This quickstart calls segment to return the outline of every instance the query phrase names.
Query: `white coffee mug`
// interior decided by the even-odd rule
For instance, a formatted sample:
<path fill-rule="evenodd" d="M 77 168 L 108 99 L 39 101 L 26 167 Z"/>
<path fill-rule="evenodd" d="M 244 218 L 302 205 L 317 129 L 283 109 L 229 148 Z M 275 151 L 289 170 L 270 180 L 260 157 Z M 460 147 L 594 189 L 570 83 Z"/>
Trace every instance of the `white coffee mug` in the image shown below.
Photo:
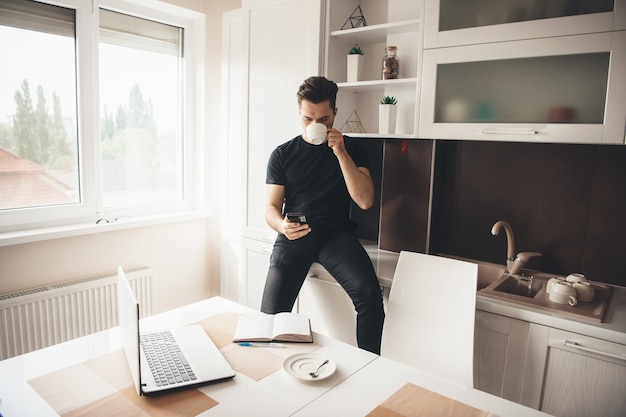
<path fill-rule="evenodd" d="M 556 283 L 561 282 L 565 282 L 565 279 L 561 277 L 553 277 L 547 282 L 546 287 L 546 293 L 550 294 L 552 288 Z"/>
<path fill-rule="evenodd" d="M 312 123 L 306 127 L 306 141 L 314 145 L 320 145 L 326 141 L 327 133 L 328 129 L 326 125 L 319 123 Z"/>
<path fill-rule="evenodd" d="M 575 290 L 576 290 L 577 294 L 577 299 L 581 302 L 593 302 L 595 295 L 595 291 L 593 287 L 592 287 L 590 283 L 585 281 L 586 282 L 574 282 L 572 285 Z"/>
<path fill-rule="evenodd" d="M 552 287 L 549 296 L 550 301 L 560 304 L 568 304 L 571 306 L 575 306 L 578 301 L 576 295 L 577 295 L 576 291 L 572 286 L 572 285 L 566 282 L 556 282 Z"/>
<path fill-rule="evenodd" d="M 566 278 L 566 281 L 569 282 L 573 283 L 576 282 L 587 282 L 587 281 L 586 277 L 582 274 L 578 273 L 571 273 L 573 274 L 569 274 Z"/>

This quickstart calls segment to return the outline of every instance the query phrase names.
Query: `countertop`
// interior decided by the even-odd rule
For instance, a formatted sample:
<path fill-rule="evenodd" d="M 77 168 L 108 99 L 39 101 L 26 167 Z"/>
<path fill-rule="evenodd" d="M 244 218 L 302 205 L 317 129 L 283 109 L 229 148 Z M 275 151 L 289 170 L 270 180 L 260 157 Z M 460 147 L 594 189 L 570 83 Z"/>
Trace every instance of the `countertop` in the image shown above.
<path fill-rule="evenodd" d="M 569 318 L 564 318 L 552 315 L 545 311 L 509 302 L 497 300 L 477 293 L 476 309 L 546 326 L 626 345 L 626 287 L 614 286 L 614 291 L 605 315 L 604 322 L 600 323 Z"/>
<path fill-rule="evenodd" d="M 563 330 L 626 345 L 626 287 L 614 286 L 614 291 L 605 315 L 604 322 L 600 323 L 569 318 L 563 318 L 545 311 L 521 305 L 516 303 L 499 300 L 477 293 L 476 309 L 497 314 L 533 323 Z M 376 243 L 370 242 L 362 242 L 371 258 L 381 286 L 391 288 L 399 253 L 392 252 L 378 249 Z"/>

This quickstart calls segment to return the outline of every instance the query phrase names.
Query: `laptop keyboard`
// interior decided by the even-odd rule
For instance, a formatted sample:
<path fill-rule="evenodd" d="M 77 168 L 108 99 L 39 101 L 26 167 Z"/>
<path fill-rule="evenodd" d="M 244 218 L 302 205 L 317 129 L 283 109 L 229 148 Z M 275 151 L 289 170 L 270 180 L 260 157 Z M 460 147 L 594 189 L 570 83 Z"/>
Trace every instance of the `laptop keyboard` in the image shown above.
<path fill-rule="evenodd" d="M 140 335 L 140 344 L 145 354 L 149 366 L 156 382 L 157 386 L 165 386 L 197 379 L 186 359 L 175 340 L 171 332 L 166 331 L 161 333 L 146 334 Z"/>

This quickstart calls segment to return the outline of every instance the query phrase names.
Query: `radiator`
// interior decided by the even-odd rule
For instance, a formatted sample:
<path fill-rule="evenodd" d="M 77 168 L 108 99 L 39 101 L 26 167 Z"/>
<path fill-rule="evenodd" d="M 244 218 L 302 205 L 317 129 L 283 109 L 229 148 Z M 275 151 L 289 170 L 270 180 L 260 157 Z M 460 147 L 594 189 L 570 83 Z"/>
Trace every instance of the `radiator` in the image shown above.
<path fill-rule="evenodd" d="M 6 294 L 0 294 L 0 361 L 5 359 L 85 335 L 118 326 L 117 309 L 117 272 Z M 152 314 L 152 269 L 143 267 L 132 270 L 125 271 L 131 287 L 134 291 L 140 304 L 140 316 L 144 317 Z"/>

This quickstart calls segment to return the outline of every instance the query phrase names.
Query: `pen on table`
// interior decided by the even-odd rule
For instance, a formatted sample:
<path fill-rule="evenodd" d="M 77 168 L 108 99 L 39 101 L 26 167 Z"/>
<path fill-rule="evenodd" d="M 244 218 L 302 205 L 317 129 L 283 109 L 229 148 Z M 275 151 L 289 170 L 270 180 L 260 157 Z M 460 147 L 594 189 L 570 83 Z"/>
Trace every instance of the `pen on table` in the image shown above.
<path fill-rule="evenodd" d="M 271 342 L 267 343 L 261 342 L 238 342 L 239 346 L 256 347 L 266 347 L 281 348 L 285 347 L 283 344 L 279 343 Z"/>

